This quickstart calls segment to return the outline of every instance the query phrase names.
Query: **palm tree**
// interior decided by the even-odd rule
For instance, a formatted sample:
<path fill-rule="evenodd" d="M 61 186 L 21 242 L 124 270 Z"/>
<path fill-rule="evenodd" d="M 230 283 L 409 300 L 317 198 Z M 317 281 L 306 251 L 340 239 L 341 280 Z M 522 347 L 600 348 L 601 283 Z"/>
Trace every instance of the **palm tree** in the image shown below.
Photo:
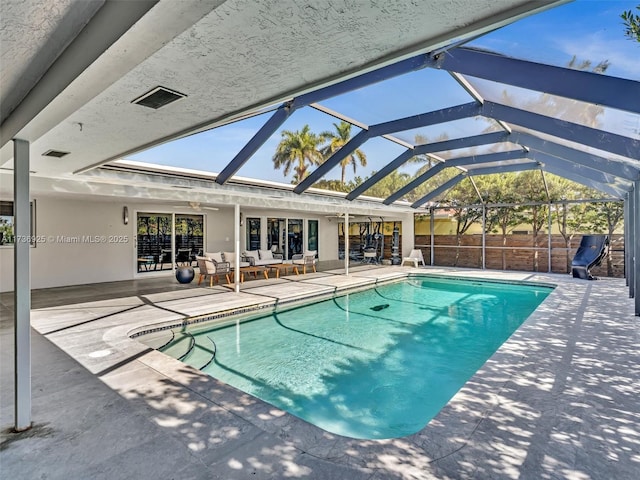
<path fill-rule="evenodd" d="M 321 137 L 311 132 L 309 125 L 304 125 L 301 131 L 295 131 L 283 130 L 281 133 L 282 139 L 278 145 L 275 153 L 273 157 L 274 168 L 278 169 L 284 167 L 284 175 L 287 176 L 293 168 L 294 173 L 293 183 L 298 183 L 306 177 L 309 165 L 317 165 L 323 162 L 323 157 L 318 148 L 319 144 L 323 141 Z"/>
<path fill-rule="evenodd" d="M 351 124 L 341 120 L 340 124 L 333 123 L 335 131 L 328 131 L 320 133 L 320 138 L 324 141 L 330 142 L 322 148 L 321 151 L 325 159 L 329 157 L 346 144 L 351 138 Z M 358 160 L 361 166 L 366 166 L 366 155 L 362 150 L 357 149 L 341 161 L 341 183 L 345 185 L 345 177 L 346 169 L 349 164 L 353 165 L 354 174 L 355 174 Z"/>
<path fill-rule="evenodd" d="M 416 176 L 421 174 L 425 172 L 429 169 L 433 167 L 434 163 L 434 159 L 428 154 L 420 154 L 416 155 L 409 160 L 409 163 L 421 163 L 426 164 L 418 170 L 414 175 Z M 427 136 L 420 134 L 415 135 L 414 145 L 421 145 L 445 141 L 449 139 L 448 135 L 446 133 L 442 133 L 433 139 L 429 139 Z M 449 153 L 447 152 L 442 152 L 438 155 L 442 155 L 442 153 Z"/>

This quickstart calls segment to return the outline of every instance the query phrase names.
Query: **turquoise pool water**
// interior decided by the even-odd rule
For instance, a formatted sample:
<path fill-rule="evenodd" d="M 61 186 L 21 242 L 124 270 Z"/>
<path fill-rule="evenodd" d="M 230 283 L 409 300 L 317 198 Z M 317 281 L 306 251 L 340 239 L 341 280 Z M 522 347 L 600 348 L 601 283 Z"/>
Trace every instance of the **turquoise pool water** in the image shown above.
<path fill-rule="evenodd" d="M 401 437 L 420 431 L 464 384 L 537 307 L 552 290 L 548 287 L 420 277 L 386 285 L 223 327 L 200 326 L 187 330 L 175 329 L 176 340 L 163 350 L 178 357 L 189 351 L 182 360 L 235 387 L 289 412 L 330 432 L 356 438 L 376 439 Z"/>

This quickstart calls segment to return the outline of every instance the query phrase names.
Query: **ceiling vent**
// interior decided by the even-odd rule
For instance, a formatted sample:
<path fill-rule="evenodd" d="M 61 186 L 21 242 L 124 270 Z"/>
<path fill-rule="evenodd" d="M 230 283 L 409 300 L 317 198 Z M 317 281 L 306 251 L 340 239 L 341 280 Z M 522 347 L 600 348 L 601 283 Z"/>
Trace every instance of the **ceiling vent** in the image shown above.
<path fill-rule="evenodd" d="M 42 156 L 45 156 L 57 158 L 61 158 L 69 154 L 71 152 L 66 152 L 50 149 L 43 153 Z"/>
<path fill-rule="evenodd" d="M 186 97 L 186 95 L 160 86 L 158 86 L 130 102 L 140 105 L 155 109 L 158 109 L 182 98 Z"/>

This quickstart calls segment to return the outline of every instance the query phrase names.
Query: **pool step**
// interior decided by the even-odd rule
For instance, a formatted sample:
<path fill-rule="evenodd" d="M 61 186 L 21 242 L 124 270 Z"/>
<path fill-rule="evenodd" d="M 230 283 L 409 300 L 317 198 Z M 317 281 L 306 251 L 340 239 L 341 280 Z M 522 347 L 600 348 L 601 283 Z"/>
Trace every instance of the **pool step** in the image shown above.
<path fill-rule="evenodd" d="M 206 337 L 197 337 L 195 344 L 189 353 L 181 360 L 198 369 L 202 369 L 209 365 L 212 362 L 215 355 L 215 344 Z"/>
<path fill-rule="evenodd" d="M 182 361 L 198 369 L 202 369 L 210 364 L 214 359 L 216 350 L 216 346 L 213 340 L 208 336 L 195 338 L 189 332 L 175 332 L 171 330 L 156 332 L 145 336 L 145 344 L 165 354 Z"/>
<path fill-rule="evenodd" d="M 157 349 L 160 351 L 176 359 L 185 359 L 194 347 L 194 342 L 192 334 L 186 334 L 182 332 L 177 332 L 173 341 L 166 345 Z"/>
<path fill-rule="evenodd" d="M 159 350 L 166 346 L 170 343 L 175 339 L 175 333 L 171 330 L 167 329 L 147 334 L 139 338 L 144 344 L 154 349 Z"/>

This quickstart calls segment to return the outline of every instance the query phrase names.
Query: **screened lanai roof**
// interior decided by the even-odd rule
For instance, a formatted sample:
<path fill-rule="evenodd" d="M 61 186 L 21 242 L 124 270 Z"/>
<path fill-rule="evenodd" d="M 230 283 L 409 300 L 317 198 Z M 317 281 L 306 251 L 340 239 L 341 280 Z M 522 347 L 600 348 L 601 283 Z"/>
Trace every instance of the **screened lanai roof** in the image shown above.
<path fill-rule="evenodd" d="M 325 180 L 342 183 L 341 163 L 358 149 L 366 154 L 367 164 L 347 165 L 347 199 L 353 201 L 377 194 L 376 185 L 392 180 L 393 192 L 380 200 L 388 205 L 411 198 L 411 207 L 421 208 L 445 194 L 450 187 L 473 176 L 535 170 L 551 173 L 595 189 L 614 199 L 624 198 L 640 175 L 640 73 L 637 68 L 614 68 L 620 56 L 612 50 L 606 58 L 584 59 L 567 57 L 563 62 L 541 56 L 535 38 L 511 48 L 499 42 L 494 32 L 464 44 L 453 44 L 399 62 L 322 89 L 312 91 L 260 111 L 254 115 L 133 156 L 128 159 L 209 171 L 219 185 L 232 184 L 237 177 L 293 183 L 296 195 L 329 184 Z M 350 140 L 317 166 L 308 165 L 308 175 L 301 181 L 274 168 L 272 159 L 284 131 L 299 132 L 306 126 L 315 134 L 333 130 L 341 120 L 351 125 Z M 544 13 L 503 28 L 520 29 L 521 35 L 532 35 L 536 20 L 544 23 Z M 417 199 L 410 194 L 427 182 L 430 190 Z M 163 157 L 161 148 L 174 153 Z M 575 52 L 582 53 L 576 39 Z"/>

